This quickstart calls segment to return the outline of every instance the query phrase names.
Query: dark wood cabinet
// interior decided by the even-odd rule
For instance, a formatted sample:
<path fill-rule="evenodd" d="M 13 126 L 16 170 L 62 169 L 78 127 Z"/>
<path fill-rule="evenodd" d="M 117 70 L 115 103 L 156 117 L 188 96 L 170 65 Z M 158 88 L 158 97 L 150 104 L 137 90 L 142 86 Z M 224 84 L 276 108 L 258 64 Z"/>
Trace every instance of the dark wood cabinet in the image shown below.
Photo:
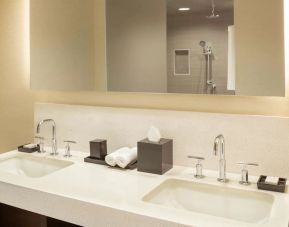
<path fill-rule="evenodd" d="M 69 223 L 59 220 L 58 220 L 48 217 L 31 212 L 10 206 L 3 204 L 0 203 L 0 227 L 54 227 L 80 227 L 80 226 Z"/>

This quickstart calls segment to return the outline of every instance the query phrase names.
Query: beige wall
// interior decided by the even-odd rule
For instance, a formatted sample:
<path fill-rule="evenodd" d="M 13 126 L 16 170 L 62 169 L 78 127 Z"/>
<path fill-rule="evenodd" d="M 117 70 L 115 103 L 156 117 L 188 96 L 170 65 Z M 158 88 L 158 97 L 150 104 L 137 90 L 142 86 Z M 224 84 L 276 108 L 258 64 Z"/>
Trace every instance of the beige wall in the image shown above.
<path fill-rule="evenodd" d="M 26 142 L 32 137 L 33 131 L 33 101 L 28 89 L 29 85 L 29 80 L 27 70 L 27 40 L 25 43 L 25 28 L 24 23 L 26 15 L 25 14 L 24 0 L 0 0 L 0 73 L 1 79 L 0 88 L 0 134 L 1 138 L 0 147 L 0 151 L 6 151 L 14 148 L 18 145 Z M 49 102 L 90 105 L 131 107 L 180 110 L 249 114 L 284 116 L 289 116 L 289 98 L 271 97 L 235 97 L 191 95 L 129 93 L 82 92 L 34 92 L 35 100 L 39 102 Z M 102 32 L 99 38 L 100 46 L 105 45 L 104 38 L 105 32 Z M 102 48 L 98 51 L 103 51 L 106 49 Z M 99 67 L 103 68 L 101 61 Z M 98 0 L 101 5 L 102 0 Z M 100 26 L 100 30 L 105 28 Z"/>
<path fill-rule="evenodd" d="M 236 94 L 242 94 L 260 96 L 285 96 L 285 80 L 284 43 L 284 25 L 283 0 L 235 0 L 235 20 L 236 54 Z"/>
<path fill-rule="evenodd" d="M 94 42 L 95 27 L 94 8 L 94 0 L 48 0 L 30 0 L 30 57 L 31 61 L 30 65 L 31 85 L 31 89 L 42 90 L 59 90 L 68 91 L 95 90 L 95 65 Z"/>
<path fill-rule="evenodd" d="M 21 0 L 0 0 L 0 76 L 1 80 L 0 85 L 0 152 L 15 149 L 17 146 L 31 141 L 33 129 L 33 98 L 29 91 L 29 87 L 28 60 L 28 47 L 27 32 L 28 20 L 26 19 L 28 15 L 25 11 L 25 1 Z"/>
<path fill-rule="evenodd" d="M 108 91 L 124 91 L 161 92 L 165 93 L 167 91 L 166 64 L 166 0 L 107 0 L 106 4 L 107 10 L 107 53 Z"/>

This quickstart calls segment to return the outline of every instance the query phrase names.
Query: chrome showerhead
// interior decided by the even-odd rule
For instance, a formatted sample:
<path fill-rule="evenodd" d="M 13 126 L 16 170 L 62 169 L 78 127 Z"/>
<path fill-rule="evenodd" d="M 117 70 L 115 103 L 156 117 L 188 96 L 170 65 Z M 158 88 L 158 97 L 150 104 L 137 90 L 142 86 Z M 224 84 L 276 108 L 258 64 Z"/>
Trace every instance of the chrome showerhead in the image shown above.
<path fill-rule="evenodd" d="M 205 47 L 206 46 L 206 42 L 204 41 L 200 41 L 199 45 L 202 47 Z"/>
<path fill-rule="evenodd" d="M 200 40 L 199 44 L 203 49 L 203 54 L 208 55 L 212 54 L 212 44 L 211 42 L 201 41 Z"/>

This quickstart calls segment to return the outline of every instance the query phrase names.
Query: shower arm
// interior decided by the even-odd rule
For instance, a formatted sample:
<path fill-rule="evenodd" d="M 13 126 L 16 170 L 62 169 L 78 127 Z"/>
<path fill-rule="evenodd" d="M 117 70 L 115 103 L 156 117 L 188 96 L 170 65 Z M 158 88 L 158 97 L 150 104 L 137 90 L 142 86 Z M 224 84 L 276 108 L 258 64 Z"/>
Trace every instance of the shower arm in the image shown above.
<path fill-rule="evenodd" d="M 212 11 L 212 15 L 215 15 L 215 1 L 213 0 L 211 1 Z"/>

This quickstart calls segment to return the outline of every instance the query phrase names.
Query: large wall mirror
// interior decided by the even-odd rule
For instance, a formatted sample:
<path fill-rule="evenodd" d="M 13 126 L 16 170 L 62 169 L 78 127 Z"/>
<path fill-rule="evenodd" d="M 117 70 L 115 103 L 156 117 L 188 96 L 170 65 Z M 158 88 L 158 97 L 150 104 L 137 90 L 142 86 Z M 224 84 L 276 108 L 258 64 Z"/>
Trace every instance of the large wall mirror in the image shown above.
<path fill-rule="evenodd" d="M 285 96 L 285 70 L 284 11 L 283 0 L 30 0 L 30 20 L 31 88 L 37 90 L 52 90 L 75 91 L 100 90 L 122 92 L 146 92 L 221 95 L 284 96 Z"/>

